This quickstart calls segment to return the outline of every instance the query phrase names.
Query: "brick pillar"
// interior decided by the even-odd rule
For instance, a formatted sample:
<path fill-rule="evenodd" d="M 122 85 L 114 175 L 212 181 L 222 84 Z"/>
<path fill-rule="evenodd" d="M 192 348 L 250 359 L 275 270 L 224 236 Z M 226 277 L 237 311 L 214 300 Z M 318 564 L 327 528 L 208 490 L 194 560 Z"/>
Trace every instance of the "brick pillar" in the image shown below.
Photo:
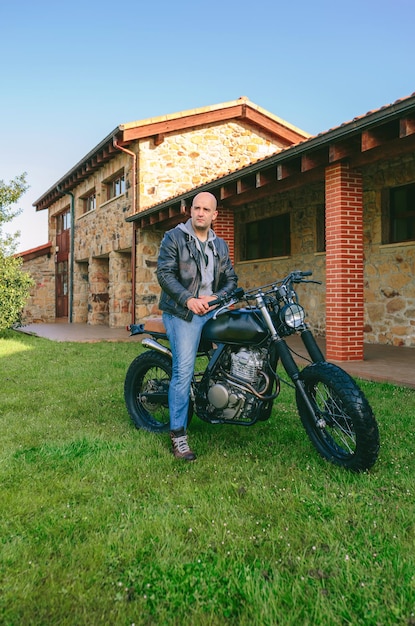
<path fill-rule="evenodd" d="M 214 223 L 214 229 L 217 236 L 225 240 L 228 245 L 229 249 L 230 257 L 234 264 L 234 253 L 235 249 L 234 234 L 234 214 L 232 210 L 223 207 L 219 207 L 218 212 L 217 218 Z"/>
<path fill-rule="evenodd" d="M 348 164 L 336 164 L 326 168 L 326 325 L 326 356 L 327 360 L 346 361 L 354 361 L 363 360 L 364 295 L 363 272 L 363 215 L 362 182 L 360 173 L 349 169 Z"/>

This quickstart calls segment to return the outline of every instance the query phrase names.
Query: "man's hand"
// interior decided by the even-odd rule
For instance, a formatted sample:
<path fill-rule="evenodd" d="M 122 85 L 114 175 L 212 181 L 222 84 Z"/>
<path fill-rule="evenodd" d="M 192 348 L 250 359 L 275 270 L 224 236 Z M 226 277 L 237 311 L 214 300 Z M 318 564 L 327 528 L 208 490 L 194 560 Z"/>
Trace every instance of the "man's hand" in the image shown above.
<path fill-rule="evenodd" d="M 195 314 L 199 315 L 203 315 L 210 310 L 209 302 L 217 299 L 216 295 L 203 295 L 198 298 L 190 298 L 186 304 L 188 309 L 192 311 Z"/>

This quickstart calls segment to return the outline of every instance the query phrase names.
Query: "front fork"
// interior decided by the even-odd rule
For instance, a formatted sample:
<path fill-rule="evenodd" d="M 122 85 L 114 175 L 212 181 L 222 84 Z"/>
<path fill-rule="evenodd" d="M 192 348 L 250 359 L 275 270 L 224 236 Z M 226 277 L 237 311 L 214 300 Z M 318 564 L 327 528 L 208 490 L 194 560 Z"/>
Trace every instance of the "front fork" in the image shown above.
<path fill-rule="evenodd" d="M 311 401 L 305 389 L 304 383 L 300 376 L 300 371 L 285 341 L 279 337 L 273 337 L 275 349 L 287 373 L 293 382 L 296 389 L 299 393 L 304 401 L 305 405 L 313 419 L 317 422 L 319 418 L 316 414 L 316 408 Z M 306 329 L 301 334 L 303 342 L 313 362 L 314 363 L 324 361 L 324 357 L 314 338 L 310 330 Z"/>
<path fill-rule="evenodd" d="M 262 294 L 258 294 L 256 298 L 257 304 L 269 330 L 274 343 L 279 344 L 277 351 L 284 366 L 291 378 L 299 371 L 285 342 L 279 335 L 273 323 Z M 324 357 L 313 335 L 309 329 L 305 328 L 301 333 L 302 340 L 314 364 L 316 362 L 324 361 Z"/>
<path fill-rule="evenodd" d="M 266 323 L 271 334 L 271 337 L 277 353 L 287 373 L 290 377 L 303 399 L 305 404 L 313 419 L 317 421 L 316 411 L 307 394 L 303 382 L 300 377 L 300 371 L 292 356 L 292 355 L 285 341 L 280 337 L 275 328 L 263 297 L 263 294 L 258 294 L 256 298 L 257 304 Z M 312 334 L 308 329 L 304 329 L 301 334 L 303 342 L 313 362 L 319 362 L 325 359 L 319 348 Z"/>

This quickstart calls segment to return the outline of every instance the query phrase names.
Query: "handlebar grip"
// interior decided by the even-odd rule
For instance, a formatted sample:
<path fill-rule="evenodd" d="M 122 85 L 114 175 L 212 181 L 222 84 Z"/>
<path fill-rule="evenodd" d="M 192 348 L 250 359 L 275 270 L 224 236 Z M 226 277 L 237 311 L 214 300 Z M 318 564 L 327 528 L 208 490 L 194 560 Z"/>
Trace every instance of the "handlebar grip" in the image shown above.
<path fill-rule="evenodd" d="M 217 299 L 210 301 L 209 302 L 209 306 L 212 307 L 210 306 L 215 306 L 222 303 L 222 299 L 221 298 L 217 298 Z"/>
<path fill-rule="evenodd" d="M 227 296 L 219 297 L 215 300 L 209 302 L 209 306 L 215 306 L 219 304 L 224 304 L 234 298 L 238 300 L 239 300 L 244 296 L 245 292 L 243 288 L 237 288 L 237 289 Z"/>
<path fill-rule="evenodd" d="M 236 298 L 239 300 L 243 298 L 245 294 L 245 292 L 243 288 L 240 287 L 236 289 L 235 290 L 232 294 L 233 299 L 234 298 Z"/>

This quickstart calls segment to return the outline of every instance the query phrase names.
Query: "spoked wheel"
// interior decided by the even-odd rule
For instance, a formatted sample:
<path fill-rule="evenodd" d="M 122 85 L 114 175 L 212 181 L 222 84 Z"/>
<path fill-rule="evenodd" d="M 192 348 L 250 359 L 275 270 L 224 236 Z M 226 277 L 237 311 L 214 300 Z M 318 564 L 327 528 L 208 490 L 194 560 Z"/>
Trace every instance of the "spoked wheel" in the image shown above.
<path fill-rule="evenodd" d="M 379 449 L 379 436 L 378 427 L 371 408 L 363 393 L 353 380 L 344 370 L 330 363 L 315 363 L 303 369 L 300 375 L 311 409 L 301 393 L 297 388 L 296 397 L 297 405 L 302 423 L 313 445 L 321 456 L 334 464 L 356 472 L 368 470 L 376 461 Z"/>
<path fill-rule="evenodd" d="M 131 364 L 127 372 L 124 387 L 124 396 L 128 412 L 136 427 L 159 433 L 169 431 L 168 391 L 172 372 L 171 359 L 159 353 L 151 351 L 138 356 Z M 192 402 L 189 408 L 188 423 L 193 413 Z"/>

